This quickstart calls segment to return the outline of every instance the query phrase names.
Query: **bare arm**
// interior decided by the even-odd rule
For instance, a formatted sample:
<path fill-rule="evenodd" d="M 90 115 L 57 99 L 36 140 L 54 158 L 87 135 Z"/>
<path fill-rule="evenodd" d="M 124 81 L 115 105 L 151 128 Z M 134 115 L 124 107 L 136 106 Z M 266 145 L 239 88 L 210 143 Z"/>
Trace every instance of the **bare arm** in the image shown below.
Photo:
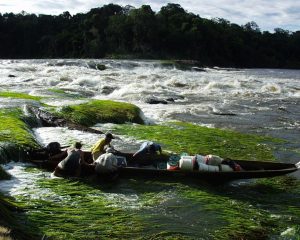
<path fill-rule="evenodd" d="M 80 164 L 83 165 L 88 165 L 86 161 L 85 162 L 84 154 L 82 150 L 80 150 Z"/>
<path fill-rule="evenodd" d="M 159 146 L 159 150 L 160 154 L 162 154 L 162 150 L 161 146 Z"/>

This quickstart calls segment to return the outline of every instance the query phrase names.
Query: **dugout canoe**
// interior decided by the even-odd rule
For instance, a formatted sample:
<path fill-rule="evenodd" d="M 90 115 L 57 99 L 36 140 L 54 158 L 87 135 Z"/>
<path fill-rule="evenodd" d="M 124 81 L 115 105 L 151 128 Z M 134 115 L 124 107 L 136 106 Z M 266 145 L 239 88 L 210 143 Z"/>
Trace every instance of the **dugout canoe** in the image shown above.
<path fill-rule="evenodd" d="M 162 168 L 163 164 L 160 164 L 168 162 L 169 156 L 164 154 L 153 156 L 144 156 L 141 158 L 135 159 L 132 157 L 133 153 L 119 153 L 118 155 L 125 157 L 127 162 L 127 167 L 119 167 L 119 177 L 130 178 L 138 177 L 143 178 L 152 178 L 157 179 L 164 178 L 179 179 L 177 178 L 187 179 L 189 178 L 194 179 L 207 180 L 213 182 L 227 181 L 240 179 L 267 178 L 288 174 L 299 170 L 300 166 L 300 162 L 295 164 L 291 163 L 260 161 L 234 160 L 234 162 L 240 165 L 242 169 L 241 171 L 235 171 L 225 172 L 221 171 L 215 172 L 203 171 L 195 170 L 191 171 L 173 170 L 167 170 L 167 165 L 165 164 L 165 168 Z M 28 155 L 28 160 L 33 163 L 41 167 L 52 171 L 62 159 L 67 155 L 64 151 L 61 154 L 54 157 L 50 157 L 43 155 Z M 91 152 L 84 152 L 86 161 L 91 162 Z M 90 169 L 86 169 L 86 175 L 94 174 Z"/>

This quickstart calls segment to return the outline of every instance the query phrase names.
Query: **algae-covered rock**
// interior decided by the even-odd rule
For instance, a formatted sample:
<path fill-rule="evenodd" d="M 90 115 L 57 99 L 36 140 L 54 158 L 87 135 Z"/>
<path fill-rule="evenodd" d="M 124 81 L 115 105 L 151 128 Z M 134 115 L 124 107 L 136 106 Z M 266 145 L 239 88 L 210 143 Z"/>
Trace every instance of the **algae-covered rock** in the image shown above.
<path fill-rule="evenodd" d="M 1 121 L 0 130 L 0 163 L 6 162 L 10 160 L 20 160 L 24 158 L 24 149 L 28 148 L 32 148 L 39 147 L 35 139 L 24 121 L 22 121 L 23 114 L 20 109 L 0 109 L 0 123 Z"/>
<path fill-rule="evenodd" d="M 143 124 L 144 123 L 140 115 L 141 110 L 136 106 L 132 104 L 107 100 L 95 100 L 84 104 L 68 106 L 62 108 L 58 114 L 59 116 L 69 120 L 76 123 L 86 126 L 90 126 L 94 125 L 98 123 L 115 123 L 120 124 L 128 122 Z"/>

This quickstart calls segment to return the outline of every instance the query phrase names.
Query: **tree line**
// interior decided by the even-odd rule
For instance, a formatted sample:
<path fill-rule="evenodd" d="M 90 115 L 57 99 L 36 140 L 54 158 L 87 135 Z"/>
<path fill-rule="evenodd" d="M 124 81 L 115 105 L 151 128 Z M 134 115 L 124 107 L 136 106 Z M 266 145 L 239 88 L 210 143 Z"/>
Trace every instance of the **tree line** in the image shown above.
<path fill-rule="evenodd" d="M 79 13 L 72 16 L 68 11 L 56 16 L 41 14 L 37 15 L 24 12 L 17 14 L 10 13 L 0 14 L 0 58 L 102 58 L 106 57 L 121 58 L 166 59 L 181 59 L 196 60 L 203 66 L 239 67 L 286 68 L 300 68 L 300 31 L 292 32 L 278 28 L 274 29 L 274 33 L 260 30 L 259 26 L 253 21 L 240 26 L 222 18 L 212 19 L 206 19 L 185 10 L 178 4 L 169 3 L 161 8 L 156 14 L 149 5 L 144 5 L 139 8 L 128 6 L 123 7 L 115 4 L 110 4 L 97 8 L 92 9 L 87 13 Z"/>

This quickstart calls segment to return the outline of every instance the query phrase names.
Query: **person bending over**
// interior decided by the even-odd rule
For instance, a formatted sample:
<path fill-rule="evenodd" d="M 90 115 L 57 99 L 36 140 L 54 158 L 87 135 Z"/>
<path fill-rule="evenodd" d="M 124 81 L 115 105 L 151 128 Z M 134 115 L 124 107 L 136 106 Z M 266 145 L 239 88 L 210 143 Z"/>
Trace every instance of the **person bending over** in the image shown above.
<path fill-rule="evenodd" d="M 93 157 L 93 161 L 96 161 L 100 155 L 105 153 L 105 148 L 109 147 L 112 148 L 111 142 L 114 138 L 112 134 L 108 132 L 108 133 L 105 134 L 105 137 L 99 140 L 95 143 L 91 149 L 92 157 Z"/>
<path fill-rule="evenodd" d="M 82 145 L 80 142 L 75 142 L 73 146 L 67 149 L 67 156 L 58 164 L 53 173 L 56 176 L 71 176 L 76 177 L 80 176 L 81 170 L 81 165 L 85 163 L 84 159 L 84 155 L 81 149 Z"/>
<path fill-rule="evenodd" d="M 160 154 L 162 154 L 162 149 L 160 145 L 156 143 L 149 141 L 142 143 L 139 150 L 135 153 L 134 152 L 133 157 L 136 157 L 142 155 L 148 154 L 152 155 L 156 155 L 159 151 Z"/>

